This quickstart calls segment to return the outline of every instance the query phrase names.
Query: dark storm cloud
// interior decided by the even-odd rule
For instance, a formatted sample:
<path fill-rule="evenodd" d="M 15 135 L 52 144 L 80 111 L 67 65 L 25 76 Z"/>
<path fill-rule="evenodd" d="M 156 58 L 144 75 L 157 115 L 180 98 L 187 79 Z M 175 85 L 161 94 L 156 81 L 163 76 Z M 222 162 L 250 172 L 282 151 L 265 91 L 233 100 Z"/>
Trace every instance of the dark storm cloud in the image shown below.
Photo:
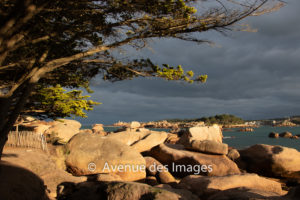
<path fill-rule="evenodd" d="M 149 79 L 138 79 L 113 83 L 104 82 L 97 79 L 93 81 L 92 87 L 95 91 L 92 98 L 104 103 L 89 113 L 89 119 L 82 122 L 97 122 L 110 123 L 120 120 L 126 121 L 137 120 L 144 121 L 168 118 L 189 118 L 226 113 L 232 113 L 248 119 L 286 116 L 300 114 L 300 85 L 299 81 L 300 71 L 300 23 L 299 19 L 300 1 L 294 0 L 288 2 L 287 6 L 276 12 L 257 17 L 248 18 L 244 22 L 259 30 L 255 33 L 243 32 L 229 32 L 227 37 L 213 32 L 203 34 L 203 39 L 210 39 L 217 44 L 212 47 L 205 44 L 201 45 L 170 39 L 153 41 L 152 50 L 148 49 L 138 52 L 139 56 L 148 57 L 158 64 L 167 63 L 175 66 L 181 64 L 187 69 L 191 69 L 198 73 L 208 74 L 208 81 L 204 84 L 191 84 Z M 136 52 L 132 52 L 126 56 L 136 56 Z"/>

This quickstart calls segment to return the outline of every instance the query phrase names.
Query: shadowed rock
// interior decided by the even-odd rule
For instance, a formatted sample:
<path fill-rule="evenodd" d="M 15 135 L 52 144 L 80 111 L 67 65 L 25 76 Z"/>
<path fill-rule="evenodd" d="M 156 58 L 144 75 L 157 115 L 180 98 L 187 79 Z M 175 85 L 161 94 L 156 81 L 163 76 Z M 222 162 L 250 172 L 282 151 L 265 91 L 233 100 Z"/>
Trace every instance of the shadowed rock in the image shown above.
<path fill-rule="evenodd" d="M 49 199 L 46 194 L 46 189 L 43 180 L 35 174 L 28 170 L 2 161 L 0 164 L 0 199 L 7 200 L 47 200 Z"/>
<path fill-rule="evenodd" d="M 272 192 L 259 190 L 255 189 L 243 188 L 233 188 L 235 189 L 230 189 L 222 191 L 219 192 L 207 199 L 210 200 L 290 200 L 277 194 Z"/>
<path fill-rule="evenodd" d="M 63 200 L 67 199 L 76 200 L 96 200 L 100 199 L 119 200 L 197 200 L 197 197 L 194 198 L 190 198 L 191 196 L 186 197 L 181 194 L 176 193 L 165 190 L 160 188 L 152 187 L 148 185 L 139 183 L 129 182 L 84 182 L 79 184 L 63 183 L 57 187 L 59 188 L 58 200 Z"/>

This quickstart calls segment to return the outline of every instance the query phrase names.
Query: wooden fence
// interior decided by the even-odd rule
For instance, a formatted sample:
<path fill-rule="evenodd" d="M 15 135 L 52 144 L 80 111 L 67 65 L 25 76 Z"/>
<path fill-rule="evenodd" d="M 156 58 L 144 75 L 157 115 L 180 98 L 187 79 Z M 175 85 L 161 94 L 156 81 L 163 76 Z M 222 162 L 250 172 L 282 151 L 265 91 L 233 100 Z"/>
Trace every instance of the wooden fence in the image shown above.
<path fill-rule="evenodd" d="M 14 147 L 33 148 L 42 149 L 42 150 L 47 152 L 48 151 L 47 146 L 47 144 L 45 136 L 43 134 L 39 134 L 34 132 L 26 131 L 11 131 L 8 135 L 8 139 L 6 143 L 6 146 Z"/>

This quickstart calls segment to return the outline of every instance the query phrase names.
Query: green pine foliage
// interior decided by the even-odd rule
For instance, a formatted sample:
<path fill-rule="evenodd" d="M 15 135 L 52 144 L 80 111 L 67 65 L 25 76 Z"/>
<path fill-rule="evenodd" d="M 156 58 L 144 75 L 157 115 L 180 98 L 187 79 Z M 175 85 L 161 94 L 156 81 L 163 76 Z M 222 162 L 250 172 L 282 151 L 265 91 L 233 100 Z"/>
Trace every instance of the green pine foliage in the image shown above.
<path fill-rule="evenodd" d="M 33 115 L 41 117 L 46 114 L 48 118 L 49 117 L 54 118 L 63 117 L 61 118 L 68 117 L 74 117 L 76 116 L 86 118 L 84 117 L 88 117 L 84 111 L 89 111 L 93 110 L 93 106 L 101 104 L 101 103 L 90 100 L 87 99 L 91 97 L 87 95 L 82 95 L 83 91 L 79 90 L 71 90 L 69 91 L 65 89 L 59 85 L 48 87 L 41 87 L 37 92 L 32 95 L 31 100 L 35 104 L 25 106 L 30 109 L 27 111 Z"/>
<path fill-rule="evenodd" d="M 193 71 L 189 71 L 185 72 L 180 64 L 179 66 L 178 64 L 177 68 L 169 66 L 168 64 L 164 64 L 162 68 L 161 68 L 158 66 L 156 66 L 156 71 L 159 77 L 163 78 L 167 80 L 181 80 L 190 83 L 194 83 L 194 81 L 205 83 L 207 79 L 207 75 L 200 75 L 197 77 L 193 79 L 194 73 Z"/>

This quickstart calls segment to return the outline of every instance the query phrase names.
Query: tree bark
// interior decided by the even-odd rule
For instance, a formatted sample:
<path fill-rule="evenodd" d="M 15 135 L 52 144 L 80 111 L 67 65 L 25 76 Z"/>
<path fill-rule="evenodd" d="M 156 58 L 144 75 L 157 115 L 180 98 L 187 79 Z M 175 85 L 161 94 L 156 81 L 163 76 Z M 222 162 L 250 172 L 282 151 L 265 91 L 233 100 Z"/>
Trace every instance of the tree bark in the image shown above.
<path fill-rule="evenodd" d="M 0 102 L 4 104 L 0 105 L 1 118 L 0 125 L 0 159 L 1 161 L 4 146 L 7 141 L 9 132 L 12 130 L 13 126 L 22 110 L 24 107 L 29 97 L 37 82 L 37 81 L 34 82 L 28 81 L 18 88 L 10 98 L 3 99 L 2 98 Z M 17 98 L 16 102 L 12 101 Z M 3 113 L 2 112 L 2 111 L 7 111 Z"/>

